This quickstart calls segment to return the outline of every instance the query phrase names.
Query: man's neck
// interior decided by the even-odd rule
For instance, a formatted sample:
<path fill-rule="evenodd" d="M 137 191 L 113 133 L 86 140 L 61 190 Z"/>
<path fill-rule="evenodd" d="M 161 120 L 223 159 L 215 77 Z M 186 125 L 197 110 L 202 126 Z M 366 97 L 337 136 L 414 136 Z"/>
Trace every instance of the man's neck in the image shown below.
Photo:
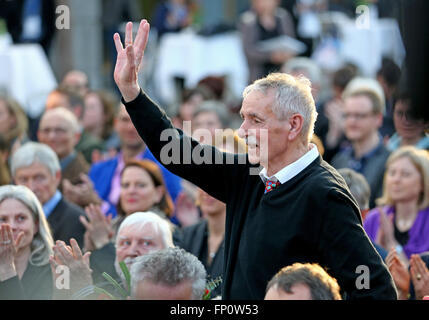
<path fill-rule="evenodd" d="M 133 159 L 137 157 L 140 153 L 144 151 L 146 146 L 143 143 L 141 146 L 137 147 L 131 147 L 123 146 L 122 149 L 122 153 L 124 161 L 132 160 Z"/>
<path fill-rule="evenodd" d="M 269 162 L 267 169 L 266 167 L 268 177 L 272 176 L 287 166 L 296 161 L 306 154 L 311 148 L 309 144 L 301 142 L 296 142 L 296 143 L 289 145 L 287 149 L 284 153 L 281 158 L 275 159 Z"/>
<path fill-rule="evenodd" d="M 359 141 L 354 141 L 352 144 L 355 158 L 359 159 L 366 154 L 377 147 L 380 141 L 380 136 L 379 138 L 378 132 L 375 132 L 367 138 Z"/>
<path fill-rule="evenodd" d="M 216 215 L 211 215 L 207 216 L 208 226 L 209 235 L 212 236 L 219 237 L 223 237 L 225 232 L 225 224 L 226 208 L 222 213 L 214 214 Z"/>
<path fill-rule="evenodd" d="M 420 135 L 420 136 L 409 138 L 408 139 L 403 137 L 402 136 L 401 142 L 401 146 L 409 146 L 409 145 L 413 146 L 415 145 L 422 139 L 423 135 Z"/>

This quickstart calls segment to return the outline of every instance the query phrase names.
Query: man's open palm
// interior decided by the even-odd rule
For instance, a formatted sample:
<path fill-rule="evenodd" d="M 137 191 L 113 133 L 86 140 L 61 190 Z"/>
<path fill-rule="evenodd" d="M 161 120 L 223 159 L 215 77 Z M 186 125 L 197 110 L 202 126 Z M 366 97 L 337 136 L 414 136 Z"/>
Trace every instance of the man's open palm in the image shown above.
<path fill-rule="evenodd" d="M 125 49 L 122 43 L 119 34 L 115 32 L 114 39 L 117 52 L 117 59 L 114 74 L 114 79 L 125 100 L 130 101 L 134 99 L 138 94 L 139 90 L 138 81 L 138 73 L 141 66 L 144 53 L 148 40 L 150 25 L 146 20 L 142 20 L 139 27 L 135 41 L 133 43 L 133 26 L 132 22 L 128 22 L 126 26 L 125 41 Z"/>

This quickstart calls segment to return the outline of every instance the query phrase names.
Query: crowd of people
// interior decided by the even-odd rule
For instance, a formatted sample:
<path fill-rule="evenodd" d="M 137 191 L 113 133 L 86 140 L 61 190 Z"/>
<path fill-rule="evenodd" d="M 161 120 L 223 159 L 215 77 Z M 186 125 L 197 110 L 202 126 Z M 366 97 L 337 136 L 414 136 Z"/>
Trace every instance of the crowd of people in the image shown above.
<path fill-rule="evenodd" d="M 48 97 L 44 113 L 30 126 L 28 116 L 12 96 L 0 95 L 0 299 L 177 299 L 184 300 L 217 299 L 334 300 L 363 298 L 386 299 L 423 299 L 429 292 L 429 124 L 411 104 L 411 94 L 400 85 L 402 68 L 386 56 L 375 77 L 364 76 L 356 65 L 348 62 L 333 72 L 327 72 L 312 59 L 277 50 L 269 52 L 258 49 L 257 42 L 284 35 L 295 37 L 297 28 L 292 15 L 275 0 L 251 0 L 251 9 L 242 15 L 239 25 L 250 73 L 249 82 L 239 108 L 231 105 L 226 96 L 228 85 L 221 76 L 206 77 L 194 89 L 182 91 L 181 104 L 174 113 L 168 114 L 155 104 L 138 85 L 137 77 L 147 40 L 150 25 L 143 19 L 134 42 L 129 22 L 123 44 L 118 34 L 114 35 L 117 57 L 114 78 L 122 99 L 107 90 L 93 90 L 84 71 L 70 70 Z M 163 33 L 178 30 L 189 23 L 183 1 L 167 1 L 157 12 L 155 25 Z M 371 290 L 355 288 L 358 265 L 369 266 Z M 69 270 L 67 284 L 62 279 L 61 266 Z M 265 147 L 262 130 L 269 132 Z M 162 135 L 170 129 L 174 131 L 167 139 Z M 257 175 L 248 175 L 255 168 Z"/>

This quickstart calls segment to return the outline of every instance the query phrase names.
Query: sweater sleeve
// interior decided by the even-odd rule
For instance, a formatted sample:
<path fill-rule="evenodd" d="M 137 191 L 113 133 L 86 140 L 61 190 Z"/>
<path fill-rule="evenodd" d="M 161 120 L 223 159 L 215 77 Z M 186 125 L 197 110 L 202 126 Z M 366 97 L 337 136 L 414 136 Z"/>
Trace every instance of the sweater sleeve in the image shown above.
<path fill-rule="evenodd" d="M 4 281 L 0 281 L 0 300 L 20 300 L 25 299 L 24 289 L 23 288 L 20 280 L 19 280 L 18 276 L 16 276 L 11 278 Z"/>
<path fill-rule="evenodd" d="M 232 192 L 232 188 L 236 187 L 233 182 L 237 180 L 237 178 L 249 173 L 249 165 L 245 154 L 236 155 L 229 153 L 225 153 L 212 146 L 198 143 L 197 141 L 188 136 L 181 130 L 174 127 L 164 111 L 142 92 L 139 95 L 135 100 L 128 103 L 122 100 L 139 134 L 157 160 L 171 172 L 193 183 L 221 201 L 228 202 L 228 197 Z"/>
<path fill-rule="evenodd" d="M 342 292 L 346 294 L 347 299 L 365 299 L 384 300 L 397 299 L 396 291 L 393 280 L 387 268 L 364 231 L 358 216 L 359 212 L 346 197 L 340 190 L 331 189 L 327 195 L 324 207 L 324 216 L 321 237 L 319 244 L 319 251 L 325 264 L 328 268 L 328 273 L 338 280 Z"/>

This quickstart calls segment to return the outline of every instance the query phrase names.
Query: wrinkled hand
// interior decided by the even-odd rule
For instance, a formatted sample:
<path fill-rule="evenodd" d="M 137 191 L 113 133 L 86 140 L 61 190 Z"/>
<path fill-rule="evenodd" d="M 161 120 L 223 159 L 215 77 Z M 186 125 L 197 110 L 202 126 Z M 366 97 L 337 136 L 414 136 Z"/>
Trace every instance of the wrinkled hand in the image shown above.
<path fill-rule="evenodd" d="M 92 284 L 92 271 L 90 267 L 90 252 L 88 252 L 83 255 L 75 239 L 71 239 L 70 242 L 71 246 L 67 246 L 63 241 L 57 241 L 53 248 L 54 255 L 50 257 L 50 263 L 54 281 L 54 286 L 56 285 L 56 281 L 59 276 L 56 271 L 59 266 L 64 266 L 69 269 L 70 281 L 69 279 L 70 287 L 67 294 L 72 294 L 83 288 Z"/>
<path fill-rule="evenodd" d="M 96 249 L 100 249 L 110 241 L 114 234 L 113 229 L 111 225 L 112 216 L 110 215 L 106 217 L 102 212 L 100 206 L 92 205 L 92 204 L 84 208 L 89 221 L 82 216 L 78 217 L 87 230 L 86 235 L 84 238 L 85 242 L 85 251 L 89 250 L 92 246 Z"/>
<path fill-rule="evenodd" d="M 376 239 L 376 243 L 383 247 L 384 248 L 389 251 L 394 247 L 395 247 L 396 241 L 394 237 L 394 227 L 393 222 L 394 216 L 390 214 L 389 218 L 386 213 L 382 207 L 379 207 L 380 217 L 380 225 L 378 233 Z"/>
<path fill-rule="evenodd" d="M 0 281 L 4 281 L 13 277 L 17 275 L 17 273 L 14 262 L 18 247 L 24 235 L 23 231 L 19 234 L 16 241 L 14 241 L 11 226 L 8 224 L 2 224 L 0 227 Z"/>
<path fill-rule="evenodd" d="M 69 180 L 64 179 L 63 184 L 63 194 L 66 199 L 71 202 L 83 207 L 87 206 L 92 203 L 99 204 L 101 203 L 101 199 L 98 196 L 94 189 L 94 186 L 90 178 L 85 174 L 81 173 L 80 175 L 81 183 L 75 185 L 71 184 Z"/>
<path fill-rule="evenodd" d="M 422 300 L 424 296 L 429 295 L 429 271 L 426 265 L 419 255 L 417 254 L 411 256 L 410 263 L 410 268 L 411 278 L 415 290 L 416 300 Z"/>
<path fill-rule="evenodd" d="M 134 44 L 133 41 L 133 26 L 132 22 L 128 22 L 126 26 L 125 43 L 125 50 L 122 44 L 119 33 L 115 33 L 114 40 L 117 52 L 117 59 L 114 74 L 114 79 L 125 101 L 128 102 L 134 100 L 137 96 L 140 90 L 138 83 L 138 73 L 142 64 L 144 53 L 148 40 L 150 25 L 144 18 L 140 24 Z"/>
<path fill-rule="evenodd" d="M 398 290 L 400 299 L 407 299 L 409 291 L 410 281 L 410 276 L 406 266 L 398 256 L 396 251 L 393 247 L 389 252 L 388 256 L 386 258 L 386 263 L 395 283 Z"/>

